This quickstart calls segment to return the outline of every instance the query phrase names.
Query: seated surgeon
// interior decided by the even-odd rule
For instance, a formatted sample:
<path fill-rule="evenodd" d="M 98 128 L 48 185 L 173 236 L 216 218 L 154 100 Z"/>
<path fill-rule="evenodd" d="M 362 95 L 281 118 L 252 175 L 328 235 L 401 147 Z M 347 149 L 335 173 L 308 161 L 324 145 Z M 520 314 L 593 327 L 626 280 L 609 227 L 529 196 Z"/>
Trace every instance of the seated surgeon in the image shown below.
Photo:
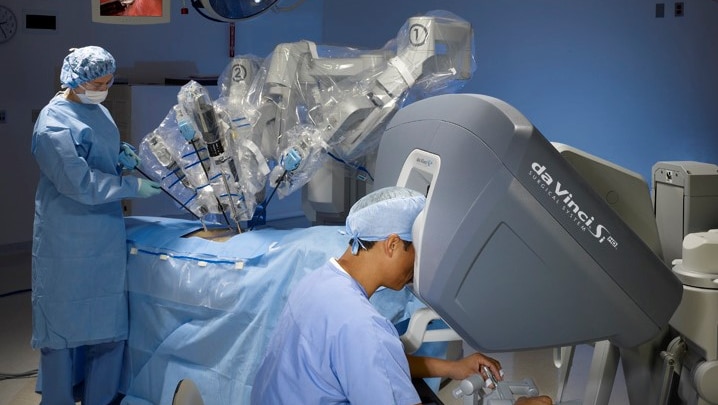
<path fill-rule="evenodd" d="M 251 397 L 252 405 L 301 404 L 419 404 L 420 398 L 411 382 L 411 378 L 442 377 L 460 380 L 481 372 L 485 365 L 495 377 L 501 375 L 499 362 L 478 352 L 459 360 L 414 356 L 405 354 L 395 327 L 375 309 L 368 299 L 379 287 L 401 290 L 412 279 L 415 253 L 412 243 L 412 224 L 425 205 L 425 196 L 410 189 L 399 187 L 387 187 L 369 194 L 355 203 L 346 219 L 346 229 L 351 236 L 350 245 L 339 259 L 332 259 L 322 267 L 303 278 L 291 292 L 254 382 Z M 517 399 L 516 405 L 551 405 L 550 397 Z"/>

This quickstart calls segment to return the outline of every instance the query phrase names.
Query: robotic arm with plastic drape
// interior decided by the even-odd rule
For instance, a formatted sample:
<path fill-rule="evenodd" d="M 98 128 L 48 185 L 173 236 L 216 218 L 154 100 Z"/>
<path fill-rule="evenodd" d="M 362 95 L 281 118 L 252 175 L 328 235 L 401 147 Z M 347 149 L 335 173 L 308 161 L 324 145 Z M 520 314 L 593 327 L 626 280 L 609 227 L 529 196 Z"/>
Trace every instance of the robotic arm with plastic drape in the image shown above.
<path fill-rule="evenodd" d="M 273 154 L 279 164 L 270 177 L 274 181 L 286 172 L 287 179 L 280 186 L 280 195 L 287 195 L 308 182 L 325 158 L 331 156 L 350 165 L 375 152 L 383 129 L 390 118 L 404 103 L 413 89 L 420 97 L 454 91 L 457 85 L 470 78 L 473 71 L 472 28 L 467 22 L 444 15 L 409 18 L 395 42 L 381 50 L 361 53 L 355 50 L 323 49 L 308 41 L 279 45 L 270 59 L 266 77 L 256 98 L 258 122 L 254 129 L 261 131 L 266 153 Z M 320 51 L 336 55 L 322 57 Z"/>
<path fill-rule="evenodd" d="M 220 77 L 221 95 L 213 102 L 204 87 L 194 81 L 184 85 L 178 95 L 178 104 L 173 107 L 161 125 L 143 139 L 139 156 L 152 168 L 151 177 L 161 182 L 167 191 L 200 218 L 221 215 L 229 226 L 240 232 L 242 221 L 249 221 L 266 206 L 265 189 L 268 182 L 282 199 L 312 180 L 316 172 L 333 159 L 345 167 L 364 170 L 364 180 L 371 181 L 372 176 L 364 166 L 366 157 L 375 153 L 385 124 L 407 100 L 456 91 L 470 78 L 475 67 L 473 56 L 473 31 L 469 23 L 447 12 L 435 12 L 408 19 L 397 36 L 383 48 L 371 51 L 318 45 L 309 41 L 281 44 L 264 61 L 251 55 L 233 59 Z"/>

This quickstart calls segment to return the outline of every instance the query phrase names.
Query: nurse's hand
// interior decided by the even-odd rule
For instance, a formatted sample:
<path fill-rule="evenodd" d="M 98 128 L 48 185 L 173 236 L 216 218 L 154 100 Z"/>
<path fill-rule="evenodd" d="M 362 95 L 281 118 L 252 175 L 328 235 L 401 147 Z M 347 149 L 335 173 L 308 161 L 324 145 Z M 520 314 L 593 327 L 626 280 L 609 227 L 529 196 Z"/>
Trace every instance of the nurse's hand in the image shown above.
<path fill-rule="evenodd" d="M 128 170 L 132 170 L 140 163 L 140 159 L 135 152 L 134 147 L 127 143 L 123 142 L 121 146 L 121 150 L 118 157 L 119 162 L 123 168 Z"/>
<path fill-rule="evenodd" d="M 139 183 L 138 192 L 138 197 L 143 198 L 147 198 L 159 194 L 162 190 L 160 184 L 156 182 L 150 180 L 138 178 Z"/>

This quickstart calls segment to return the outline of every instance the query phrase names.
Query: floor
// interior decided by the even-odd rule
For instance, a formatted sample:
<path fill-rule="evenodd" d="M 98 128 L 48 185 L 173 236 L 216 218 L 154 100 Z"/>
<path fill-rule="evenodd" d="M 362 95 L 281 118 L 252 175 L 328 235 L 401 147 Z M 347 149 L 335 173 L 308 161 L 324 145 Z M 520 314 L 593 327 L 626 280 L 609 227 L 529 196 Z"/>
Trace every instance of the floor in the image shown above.
<path fill-rule="evenodd" d="M 36 370 L 38 366 L 39 353 L 30 347 L 31 324 L 30 293 L 26 291 L 30 288 L 30 255 L 26 252 L 0 253 L 0 318 L 5 326 L 0 329 L 0 405 L 38 405 L 41 397 L 34 392 L 35 377 L 3 379 L 8 374 L 20 374 Z M 553 364 L 553 350 L 547 349 L 515 353 L 496 353 L 491 355 L 501 361 L 505 371 L 507 380 L 518 381 L 528 377 L 533 378 L 541 393 L 555 397 L 558 384 L 558 371 Z M 564 402 L 582 399 L 592 352 L 592 346 L 581 345 L 577 348 L 570 377 L 562 398 Z M 628 400 L 619 366 L 619 371 L 609 405 L 628 405 Z M 456 386 L 455 381 L 442 388 L 438 396 L 445 405 L 460 405 L 464 401 L 454 399 L 451 393 Z"/>
<path fill-rule="evenodd" d="M 32 349 L 30 345 L 31 325 L 30 293 L 28 290 L 31 284 L 30 269 L 30 253 L 5 253 L 0 255 L 0 319 L 4 326 L 0 330 L 0 377 L 0 405 L 37 405 L 41 397 L 34 392 L 35 377 L 4 379 L 6 375 L 22 374 L 34 371 L 38 368 L 39 352 Z"/>

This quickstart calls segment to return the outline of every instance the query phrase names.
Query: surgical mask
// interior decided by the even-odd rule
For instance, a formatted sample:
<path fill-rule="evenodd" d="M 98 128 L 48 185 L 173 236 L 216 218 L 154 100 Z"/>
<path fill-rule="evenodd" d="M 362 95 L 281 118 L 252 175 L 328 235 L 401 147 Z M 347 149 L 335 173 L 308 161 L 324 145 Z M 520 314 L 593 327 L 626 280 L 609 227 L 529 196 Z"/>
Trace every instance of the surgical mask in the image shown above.
<path fill-rule="evenodd" d="M 86 93 L 75 93 L 83 104 L 99 104 L 103 102 L 106 98 L 108 94 L 108 90 L 98 91 L 88 90 L 83 87 Z"/>

